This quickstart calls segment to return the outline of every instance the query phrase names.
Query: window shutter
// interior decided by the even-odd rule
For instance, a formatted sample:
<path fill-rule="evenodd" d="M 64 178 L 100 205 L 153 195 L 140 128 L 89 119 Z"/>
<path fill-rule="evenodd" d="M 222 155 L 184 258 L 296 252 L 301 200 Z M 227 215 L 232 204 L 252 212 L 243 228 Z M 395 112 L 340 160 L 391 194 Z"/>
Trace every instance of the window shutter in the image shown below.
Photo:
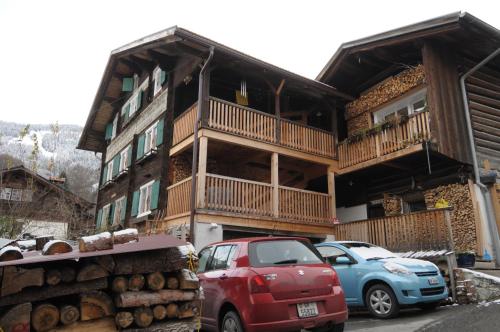
<path fill-rule="evenodd" d="M 127 167 L 130 167 L 131 166 L 132 156 L 132 145 L 129 145 L 127 153 Z"/>
<path fill-rule="evenodd" d="M 133 91 L 134 85 L 134 78 L 132 77 L 124 77 L 122 83 L 122 91 L 127 92 Z"/>
<path fill-rule="evenodd" d="M 113 127 L 113 123 L 111 122 L 106 125 L 105 134 L 105 139 L 107 140 L 112 138 Z"/>
<path fill-rule="evenodd" d="M 163 85 L 164 81 L 165 83 L 166 77 L 166 72 L 162 70 L 160 70 L 160 79 L 159 84 L 162 85 Z"/>
<path fill-rule="evenodd" d="M 108 218 L 108 225 L 104 226 L 106 226 L 106 229 L 109 224 L 110 225 L 114 224 L 113 223 L 114 216 L 116 203 L 112 203 L 110 207 L 110 217 Z"/>
<path fill-rule="evenodd" d="M 106 181 L 107 171 L 108 165 L 106 164 L 103 169 L 101 177 L 101 185 L 103 185 Z"/>
<path fill-rule="evenodd" d="M 164 119 L 160 119 L 158 122 L 156 129 L 157 132 L 156 143 L 157 146 L 161 145 L 163 142 L 163 135 L 164 123 Z"/>
<path fill-rule="evenodd" d="M 125 122 L 129 119 L 130 109 L 130 103 L 128 103 L 125 107 L 122 112 L 123 122 Z"/>
<path fill-rule="evenodd" d="M 122 224 L 123 225 L 125 220 L 126 210 L 127 202 L 127 198 L 126 196 L 123 200 L 123 201 L 120 213 L 120 221 Z"/>
<path fill-rule="evenodd" d="M 120 162 L 121 157 L 119 152 L 113 159 L 113 167 L 112 176 L 115 177 L 118 175 L 119 172 Z"/>
<path fill-rule="evenodd" d="M 133 217 L 137 216 L 138 212 L 139 205 L 140 191 L 138 190 L 133 193 L 132 205 L 131 216 L 133 216 Z"/>
<path fill-rule="evenodd" d="M 102 220 L 102 209 L 99 209 L 97 215 L 96 224 L 96 228 L 97 230 L 100 229 Z"/>
<path fill-rule="evenodd" d="M 143 134 L 139 136 L 138 141 L 137 151 L 137 155 L 136 159 L 138 160 L 139 159 L 144 155 L 145 141 L 145 134 Z"/>
<path fill-rule="evenodd" d="M 158 207 L 158 201 L 160 185 L 160 181 L 158 180 L 156 180 L 152 185 L 151 198 L 150 205 L 150 209 L 153 210 L 157 209 Z"/>
<path fill-rule="evenodd" d="M 136 110 L 139 110 L 141 108 L 142 96 L 143 92 L 144 91 L 140 90 L 137 95 L 137 105 Z"/>

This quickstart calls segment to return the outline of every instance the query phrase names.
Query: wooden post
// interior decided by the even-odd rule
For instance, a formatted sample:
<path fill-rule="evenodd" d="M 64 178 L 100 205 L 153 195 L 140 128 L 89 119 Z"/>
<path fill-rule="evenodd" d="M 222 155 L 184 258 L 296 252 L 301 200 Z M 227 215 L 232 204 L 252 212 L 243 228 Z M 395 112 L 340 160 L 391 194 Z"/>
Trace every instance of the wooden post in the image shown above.
<path fill-rule="evenodd" d="M 197 194 L 197 208 L 205 208 L 205 196 L 206 176 L 207 160 L 207 156 L 208 138 L 203 135 L 200 139 L 199 153 L 198 168 Z"/>
<path fill-rule="evenodd" d="M 271 159 L 271 173 L 272 195 L 272 208 L 273 216 L 275 217 L 279 217 L 279 157 L 278 153 L 273 153 Z"/>
<path fill-rule="evenodd" d="M 449 249 L 454 252 L 454 244 L 452 228 L 451 221 L 451 217 L 450 210 L 446 210 L 445 213 L 445 218 L 448 234 Z"/>
<path fill-rule="evenodd" d="M 446 254 L 446 257 L 448 268 L 450 280 L 450 285 L 452 293 L 452 298 L 454 303 L 456 300 L 456 282 L 454 272 L 455 267 L 456 269 L 456 259 L 455 254 L 454 252 L 450 252 Z"/>
<path fill-rule="evenodd" d="M 468 179 L 469 192 L 471 197 L 473 208 L 475 226 L 476 236 L 476 251 L 479 256 L 482 256 L 484 252 L 483 244 L 482 231 L 482 224 L 481 220 L 479 204 L 478 205 L 473 179 Z"/>
<path fill-rule="evenodd" d="M 328 187 L 330 215 L 331 219 L 332 218 L 336 217 L 336 207 L 335 186 L 335 178 L 334 167 L 330 166 L 327 171 Z"/>
<path fill-rule="evenodd" d="M 285 80 L 283 79 L 278 87 L 274 92 L 275 94 L 275 106 L 276 126 L 276 143 L 280 143 L 281 139 L 281 127 L 280 112 L 281 108 L 280 103 L 281 92 L 285 83 Z"/>

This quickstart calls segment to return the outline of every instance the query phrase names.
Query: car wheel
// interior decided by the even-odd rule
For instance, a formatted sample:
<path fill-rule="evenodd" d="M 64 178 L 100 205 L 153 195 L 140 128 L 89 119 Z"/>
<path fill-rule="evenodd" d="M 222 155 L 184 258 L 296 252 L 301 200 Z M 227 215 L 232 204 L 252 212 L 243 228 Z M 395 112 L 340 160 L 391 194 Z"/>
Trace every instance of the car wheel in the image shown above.
<path fill-rule="evenodd" d="M 423 310 L 429 311 L 434 310 L 439 307 L 441 302 L 439 301 L 436 302 L 424 303 L 419 304 L 418 307 Z"/>
<path fill-rule="evenodd" d="M 241 322 L 239 316 L 233 311 L 228 311 L 224 316 L 223 321 L 222 319 L 221 330 L 223 332 L 243 332 L 243 330 Z"/>
<path fill-rule="evenodd" d="M 391 288 L 383 284 L 377 284 L 371 287 L 370 287 L 366 294 L 365 301 L 368 309 L 373 316 L 384 319 L 391 318 L 397 315 L 399 311 L 399 304 L 395 295 Z"/>

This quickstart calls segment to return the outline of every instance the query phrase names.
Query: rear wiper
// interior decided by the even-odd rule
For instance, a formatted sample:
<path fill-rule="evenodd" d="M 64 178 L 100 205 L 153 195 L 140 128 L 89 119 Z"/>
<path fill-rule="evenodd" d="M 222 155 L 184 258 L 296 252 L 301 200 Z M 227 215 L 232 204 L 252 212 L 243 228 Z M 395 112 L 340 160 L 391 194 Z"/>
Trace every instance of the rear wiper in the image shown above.
<path fill-rule="evenodd" d="M 284 260 L 272 263 L 276 265 L 283 264 L 294 264 L 298 262 L 298 260 L 296 259 L 290 259 L 288 260 Z"/>

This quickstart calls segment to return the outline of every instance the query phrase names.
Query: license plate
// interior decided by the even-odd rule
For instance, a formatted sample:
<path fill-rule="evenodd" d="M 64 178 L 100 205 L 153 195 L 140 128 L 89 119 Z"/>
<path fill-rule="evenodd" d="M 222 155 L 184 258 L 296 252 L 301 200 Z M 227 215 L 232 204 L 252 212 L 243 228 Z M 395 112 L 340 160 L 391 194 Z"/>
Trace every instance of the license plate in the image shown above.
<path fill-rule="evenodd" d="M 297 304 L 297 309 L 299 318 L 304 318 L 317 316 L 318 314 L 318 310 L 316 301 L 311 303 L 305 303 Z"/>
<path fill-rule="evenodd" d="M 434 285 L 439 284 L 439 280 L 437 279 L 438 278 L 432 277 L 428 279 L 428 282 L 430 285 Z"/>

